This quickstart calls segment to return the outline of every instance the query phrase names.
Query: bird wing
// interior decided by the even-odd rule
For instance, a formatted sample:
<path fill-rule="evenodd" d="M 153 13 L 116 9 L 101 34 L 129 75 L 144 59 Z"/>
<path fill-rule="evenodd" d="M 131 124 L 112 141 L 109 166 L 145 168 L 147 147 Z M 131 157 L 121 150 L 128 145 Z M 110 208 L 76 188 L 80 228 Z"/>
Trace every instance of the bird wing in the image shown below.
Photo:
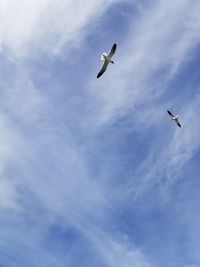
<path fill-rule="evenodd" d="M 176 124 L 180 127 L 181 127 L 181 125 L 178 119 L 175 119 Z"/>
<path fill-rule="evenodd" d="M 114 54 L 116 50 L 117 44 L 116 43 L 114 44 L 113 45 L 111 49 L 108 54 L 108 57 L 111 58 Z"/>
<path fill-rule="evenodd" d="M 167 109 L 168 114 L 172 117 L 176 117 L 168 110 Z"/>
<path fill-rule="evenodd" d="M 100 70 L 98 74 L 97 73 L 97 78 L 98 78 L 105 72 L 108 65 L 108 62 L 106 61 L 104 61 Z"/>

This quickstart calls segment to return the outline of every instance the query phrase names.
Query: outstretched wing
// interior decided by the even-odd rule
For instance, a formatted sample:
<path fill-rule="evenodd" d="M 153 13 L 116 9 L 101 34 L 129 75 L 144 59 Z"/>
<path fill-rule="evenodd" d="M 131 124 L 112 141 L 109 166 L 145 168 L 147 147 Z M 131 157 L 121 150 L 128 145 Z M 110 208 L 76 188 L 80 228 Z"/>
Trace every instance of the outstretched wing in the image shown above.
<path fill-rule="evenodd" d="M 98 78 L 105 72 L 108 65 L 108 62 L 106 61 L 104 61 L 102 66 L 98 74 L 97 73 L 97 78 Z"/>
<path fill-rule="evenodd" d="M 176 124 L 180 127 L 181 127 L 181 125 L 179 121 L 177 120 L 179 119 L 175 119 Z"/>
<path fill-rule="evenodd" d="M 174 115 L 168 110 L 167 109 L 168 114 L 172 117 L 174 117 Z"/>
<path fill-rule="evenodd" d="M 108 57 L 111 58 L 114 54 L 116 50 L 117 44 L 116 43 L 114 44 L 113 45 L 109 53 L 108 52 Z"/>

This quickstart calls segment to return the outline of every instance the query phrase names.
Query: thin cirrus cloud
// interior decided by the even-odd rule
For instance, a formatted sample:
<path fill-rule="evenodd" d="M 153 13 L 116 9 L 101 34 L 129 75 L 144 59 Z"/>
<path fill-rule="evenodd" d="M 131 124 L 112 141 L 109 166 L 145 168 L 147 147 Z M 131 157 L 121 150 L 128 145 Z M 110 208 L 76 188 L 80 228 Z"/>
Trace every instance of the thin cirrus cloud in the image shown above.
<path fill-rule="evenodd" d="M 110 43 L 112 38 L 118 36 L 116 26 L 108 23 L 110 8 L 120 9 L 119 1 L 89 1 L 83 5 L 81 1 L 45 1 L 41 2 L 22 1 L 15 6 L 11 1 L 2 1 L 0 5 L 1 14 L 0 41 L 2 56 L 1 73 L 1 141 L 1 206 L 2 214 L 0 235 L 1 261 L 6 266 L 70 266 L 98 266 L 113 267 L 117 265 L 124 267 L 133 265 L 139 267 L 159 266 L 161 256 L 153 254 L 142 237 L 138 242 L 138 234 L 134 227 L 127 238 L 128 223 L 123 228 L 124 222 L 132 217 L 132 210 L 127 214 L 127 209 L 133 206 L 136 213 L 141 213 L 135 203 L 149 191 L 157 195 L 157 183 L 160 194 L 167 194 L 166 184 L 174 185 L 177 171 L 181 176 L 181 166 L 188 163 L 199 149 L 198 134 L 199 124 L 194 124 L 193 117 L 198 111 L 199 96 L 192 90 L 191 103 L 178 103 L 183 119 L 183 124 L 195 128 L 192 133 L 186 128 L 171 130 L 169 139 L 163 134 L 167 127 L 174 129 L 162 112 L 166 104 L 176 106 L 176 100 L 165 95 L 168 90 L 170 97 L 173 92 L 170 86 L 182 70 L 190 61 L 199 42 L 198 32 L 200 25 L 199 14 L 200 6 L 197 2 L 185 1 L 177 1 L 170 3 L 163 1 L 153 1 L 149 4 L 125 1 L 127 5 L 134 8 L 136 19 L 129 19 L 128 31 L 124 30 L 124 35 L 116 54 L 116 65 L 112 66 L 100 80 L 96 81 L 96 63 L 92 63 L 85 72 L 87 79 L 79 77 L 84 89 L 73 90 L 76 86 L 74 79 L 65 80 L 59 72 L 63 66 L 67 71 L 73 67 L 73 74 L 86 67 L 80 57 L 77 65 L 58 60 L 63 57 L 76 45 L 84 51 L 88 49 L 88 35 L 92 35 L 94 39 L 92 55 L 96 54 L 94 48 L 97 37 L 107 30 Z M 43 61 L 45 57 L 52 64 L 57 64 L 49 75 L 40 76 L 41 64 L 47 73 L 52 70 Z M 57 77 L 63 79 L 53 93 L 48 90 Z M 133 152 L 129 145 L 132 137 L 139 139 L 138 145 Z M 127 171 L 125 166 L 131 166 L 132 157 L 139 158 L 135 168 Z M 119 120 L 124 126 L 130 125 L 130 129 L 117 129 Z M 77 109 L 77 103 L 83 103 L 84 113 Z M 173 261 L 179 263 L 179 257 L 164 262 L 164 266 Z M 116 220 L 120 213 L 124 214 L 124 220 Z M 98 21 L 98 32 L 91 24 Z M 58 93 L 62 94 L 60 98 L 53 97 Z M 76 113 L 72 115 L 73 120 L 68 114 L 72 111 Z M 156 217 L 149 220 L 156 224 Z M 162 254 L 162 249 L 158 246 L 156 249 Z M 139 159 L 140 150 L 145 151 Z M 174 240 L 174 247 L 178 245 L 178 241 Z M 167 247 L 165 256 L 170 252 Z M 140 233 L 144 229 L 137 227 Z M 124 124 L 123 119 L 131 124 Z M 43 82 L 36 76 L 44 78 Z M 153 133 L 152 127 L 158 131 Z M 150 140 L 153 135 L 154 143 Z M 192 264 L 185 262 L 186 266 Z M 168 180 L 164 182 L 166 175 Z M 148 229 L 148 219 L 146 223 Z"/>
<path fill-rule="evenodd" d="M 77 1 L 75 2 L 70 0 L 66 1 L 60 0 L 56 2 L 50 0 L 40 1 L 24 1 L 22 0 L 16 4 L 11 1 L 2 1 L 0 5 L 1 23 L 0 32 L 1 48 L 6 48 L 16 56 L 20 56 L 33 54 L 33 52 L 37 53 L 40 49 L 43 53 L 46 51 L 53 52 L 54 54 L 59 53 L 65 43 L 71 42 L 71 44 L 79 43 L 88 29 L 88 23 L 90 23 L 103 13 L 114 1 L 89 1 L 83 5 L 81 1 Z"/>

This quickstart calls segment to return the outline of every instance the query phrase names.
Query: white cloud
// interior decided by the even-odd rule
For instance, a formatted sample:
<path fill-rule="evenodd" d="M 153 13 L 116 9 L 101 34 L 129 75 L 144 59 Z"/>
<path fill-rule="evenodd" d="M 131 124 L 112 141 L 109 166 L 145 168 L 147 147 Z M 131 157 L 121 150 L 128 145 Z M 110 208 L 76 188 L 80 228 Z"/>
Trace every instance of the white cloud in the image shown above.
<path fill-rule="evenodd" d="M 41 1 L 37 0 L 33 1 L 29 0 L 22 0 L 15 2 L 11 0 L 0 1 L 0 47 L 7 49 L 16 56 L 31 55 L 39 51 L 46 52 L 57 53 L 62 49 L 64 44 L 70 42 L 70 45 L 77 46 L 91 25 L 92 21 L 101 16 L 114 1 L 112 0 L 107 1 L 103 0 L 97 1 L 90 0 L 86 2 L 79 0 L 75 1 L 71 0 L 60 0 L 56 1 L 50 0 L 45 0 Z"/>
<path fill-rule="evenodd" d="M 117 265 L 119 265 L 123 267 L 128 267 L 133 265 L 137 267 L 148 267 L 152 266 L 152 265 L 141 251 L 134 246 L 133 244 L 129 243 L 126 239 L 118 241 L 113 238 L 112 238 L 104 232 L 100 232 L 96 229 L 95 232 L 92 238 L 96 248 L 102 255 L 102 257 L 107 266 L 113 267 Z"/>
<path fill-rule="evenodd" d="M 24 209 L 24 215 L 35 217 L 36 212 L 34 208 L 35 204 L 44 211 L 42 218 L 35 219 L 39 229 L 37 233 L 42 235 L 43 227 L 47 228 L 60 217 L 64 218 L 65 223 L 70 222 L 82 232 L 95 246 L 107 265 L 112 267 L 118 265 L 125 267 L 133 265 L 138 267 L 151 266 L 145 256 L 136 248 L 127 242 L 117 241 L 105 233 L 98 232 L 97 229 L 91 230 L 94 221 L 106 217 L 110 204 L 104 182 L 95 180 L 91 175 L 80 151 L 68 129 L 48 105 L 48 100 L 34 84 L 26 71 L 21 74 L 19 69 L 18 75 L 11 87 L 5 92 L 1 92 L 2 112 L 8 112 L 6 120 L 12 123 L 1 126 L 0 139 L 3 145 L 0 146 L 2 170 L 14 159 L 16 176 L 14 182 L 5 179 L 0 180 L 0 208 L 7 209 L 15 206 L 15 202 L 18 196 L 15 186 L 23 186 L 23 190 L 33 194 L 33 203 L 27 200 L 27 194 L 21 194 L 20 203 Z M 162 94 L 168 81 L 178 72 L 184 60 L 188 60 L 187 54 L 199 41 L 198 33 L 200 25 L 199 15 L 200 7 L 198 3 L 191 4 L 191 1 L 179 1 L 172 2 L 154 1 L 150 9 L 141 12 L 141 18 L 136 22 L 116 54 L 116 65 L 109 69 L 109 75 L 105 76 L 100 80 L 98 85 L 89 82 L 92 99 L 101 99 L 102 107 L 95 108 L 90 116 L 98 115 L 98 126 L 113 119 L 116 120 L 133 106 L 132 112 L 137 109 L 141 124 L 135 119 L 136 128 L 148 119 L 147 127 L 161 120 L 162 115 L 152 116 L 145 109 L 143 113 L 142 105 Z M 60 52 L 65 44 L 76 45 L 87 32 L 92 21 L 98 18 L 115 1 L 96 1 L 90 0 L 84 3 L 80 0 L 74 1 L 25 1 L 14 3 L 10 0 L 0 2 L 0 40 L 1 48 L 16 56 L 30 55 L 38 50 L 55 54 Z M 163 164 L 168 160 L 164 168 L 181 166 L 192 157 L 199 146 L 198 136 L 199 125 L 190 120 L 199 112 L 199 96 L 187 109 L 183 109 L 184 119 L 183 124 L 195 129 L 192 135 L 189 129 L 181 132 L 176 131 L 170 143 L 163 148 L 164 154 L 154 166 L 153 170 L 149 171 L 156 157 L 151 155 L 142 164 L 138 172 L 142 169 L 145 182 L 151 181 L 153 175 L 163 171 Z M 164 82 L 156 75 L 163 69 L 167 69 L 167 74 L 164 78 Z M 40 239 L 33 242 L 33 247 L 40 247 Z M 26 122 L 22 126 L 13 119 Z M 158 152 L 161 147 L 157 147 L 154 152 Z M 158 109 L 151 107 L 152 112 Z M 27 241 L 26 237 L 23 241 L 26 245 Z M 184 18 L 187 12 L 189 18 Z M 192 106 L 194 112 L 190 112 Z"/>

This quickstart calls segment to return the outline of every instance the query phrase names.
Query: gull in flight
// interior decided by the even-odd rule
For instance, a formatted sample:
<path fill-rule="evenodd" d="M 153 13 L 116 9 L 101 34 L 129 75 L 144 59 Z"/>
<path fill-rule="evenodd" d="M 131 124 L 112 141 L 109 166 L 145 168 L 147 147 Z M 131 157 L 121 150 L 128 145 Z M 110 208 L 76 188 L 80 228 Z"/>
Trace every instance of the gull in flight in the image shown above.
<path fill-rule="evenodd" d="M 171 119 L 175 121 L 178 126 L 181 127 L 181 125 L 178 119 L 180 117 L 177 115 L 173 115 L 168 109 L 167 111 L 169 115 L 170 115 Z"/>
<path fill-rule="evenodd" d="M 101 56 L 101 60 L 103 60 L 104 61 L 100 70 L 98 74 L 97 73 L 97 78 L 98 78 L 105 72 L 108 65 L 110 63 L 114 64 L 113 60 L 111 59 L 114 54 L 116 50 L 117 44 L 116 46 L 116 42 L 115 45 L 114 43 L 109 53 L 107 54 L 108 53 L 103 53 Z"/>

